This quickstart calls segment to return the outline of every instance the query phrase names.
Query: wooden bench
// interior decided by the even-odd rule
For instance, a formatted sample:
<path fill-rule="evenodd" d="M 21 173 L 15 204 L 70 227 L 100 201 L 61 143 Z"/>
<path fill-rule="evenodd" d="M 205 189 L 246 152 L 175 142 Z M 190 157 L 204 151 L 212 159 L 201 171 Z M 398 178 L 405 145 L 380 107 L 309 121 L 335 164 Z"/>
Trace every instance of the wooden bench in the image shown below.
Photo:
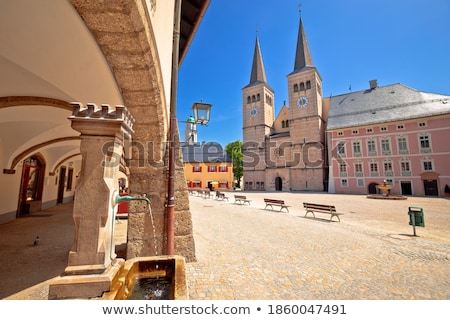
<path fill-rule="evenodd" d="M 266 205 L 264 209 L 266 209 L 269 205 L 273 211 L 273 206 L 279 206 L 280 208 L 280 212 L 283 208 L 285 209 L 289 212 L 288 206 L 289 207 L 291 207 L 285 204 L 284 200 L 266 199 L 264 199 L 264 201 Z"/>
<path fill-rule="evenodd" d="M 331 221 L 334 216 L 336 216 L 340 223 L 340 220 L 339 215 L 343 215 L 343 213 L 337 213 L 336 210 L 335 206 L 331 205 L 324 205 L 320 204 L 308 203 L 304 202 L 303 205 L 306 211 L 305 216 L 306 217 L 308 213 L 312 213 L 315 219 L 315 212 L 325 213 L 331 215 L 330 220 Z"/>
<path fill-rule="evenodd" d="M 212 194 L 210 190 L 204 190 L 203 193 L 203 197 L 206 198 L 213 198 L 214 196 L 213 192 Z"/>
<path fill-rule="evenodd" d="M 224 194 L 226 193 L 216 192 L 216 199 L 219 200 L 225 200 L 229 201 L 227 196 Z"/>
<path fill-rule="evenodd" d="M 235 200 L 235 204 L 236 203 L 244 205 L 246 203 L 251 204 L 251 200 L 247 199 L 246 196 L 240 195 L 234 195 Z"/>

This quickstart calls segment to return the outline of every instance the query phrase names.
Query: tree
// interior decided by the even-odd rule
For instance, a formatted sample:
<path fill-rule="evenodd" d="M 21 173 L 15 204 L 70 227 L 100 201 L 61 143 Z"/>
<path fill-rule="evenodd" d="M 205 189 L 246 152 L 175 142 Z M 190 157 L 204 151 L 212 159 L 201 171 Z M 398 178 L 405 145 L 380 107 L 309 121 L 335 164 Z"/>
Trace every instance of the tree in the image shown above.
<path fill-rule="evenodd" d="M 243 154 L 242 149 L 243 143 L 239 140 L 226 144 L 225 151 L 227 154 L 232 160 L 234 172 L 233 171 L 234 178 L 237 180 L 236 187 L 240 189 L 241 179 L 243 175 Z"/>

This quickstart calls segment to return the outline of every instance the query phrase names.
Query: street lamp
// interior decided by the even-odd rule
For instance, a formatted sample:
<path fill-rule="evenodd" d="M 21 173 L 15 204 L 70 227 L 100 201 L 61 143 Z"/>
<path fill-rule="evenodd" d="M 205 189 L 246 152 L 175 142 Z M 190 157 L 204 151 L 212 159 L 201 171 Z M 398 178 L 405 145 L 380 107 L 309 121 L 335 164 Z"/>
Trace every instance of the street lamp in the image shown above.
<path fill-rule="evenodd" d="M 210 112 L 212 105 L 213 104 L 209 104 L 201 102 L 197 102 L 192 105 L 192 109 L 194 114 L 195 122 L 198 124 L 203 125 L 207 125 L 210 119 Z"/>

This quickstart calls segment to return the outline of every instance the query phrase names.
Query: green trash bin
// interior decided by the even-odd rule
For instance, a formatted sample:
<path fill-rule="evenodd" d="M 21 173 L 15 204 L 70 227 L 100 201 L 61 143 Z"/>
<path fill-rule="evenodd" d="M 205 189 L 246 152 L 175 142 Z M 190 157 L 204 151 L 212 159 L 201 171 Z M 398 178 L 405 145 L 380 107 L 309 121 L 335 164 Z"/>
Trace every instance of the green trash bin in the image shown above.
<path fill-rule="evenodd" d="M 410 218 L 409 225 L 424 227 L 424 218 L 423 209 L 420 207 L 409 207 L 409 209 L 408 213 Z"/>

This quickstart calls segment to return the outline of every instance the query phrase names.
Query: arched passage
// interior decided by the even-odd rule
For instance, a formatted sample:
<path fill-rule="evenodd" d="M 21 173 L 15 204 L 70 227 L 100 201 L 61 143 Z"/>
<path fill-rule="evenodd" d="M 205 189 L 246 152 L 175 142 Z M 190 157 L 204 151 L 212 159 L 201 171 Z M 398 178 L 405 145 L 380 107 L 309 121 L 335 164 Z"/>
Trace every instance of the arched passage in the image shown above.
<path fill-rule="evenodd" d="M 45 161 L 40 155 L 33 155 L 23 161 L 22 177 L 20 186 L 18 210 L 17 211 L 17 216 L 22 216 L 31 213 L 31 212 L 40 210 L 42 201 L 42 196 L 45 171 Z"/>

